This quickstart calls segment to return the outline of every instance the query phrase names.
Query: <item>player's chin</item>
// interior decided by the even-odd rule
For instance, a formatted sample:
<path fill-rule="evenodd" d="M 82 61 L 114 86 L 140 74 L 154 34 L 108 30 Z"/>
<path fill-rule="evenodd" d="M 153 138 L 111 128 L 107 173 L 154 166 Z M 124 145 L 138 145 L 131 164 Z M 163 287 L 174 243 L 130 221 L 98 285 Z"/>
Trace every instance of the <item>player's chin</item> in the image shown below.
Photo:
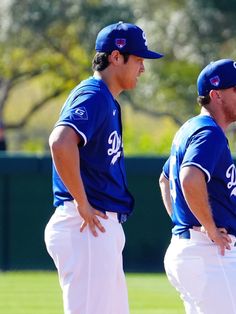
<path fill-rule="evenodd" d="M 137 80 L 133 81 L 128 84 L 127 83 L 126 90 L 130 90 L 134 89 L 137 85 Z"/>

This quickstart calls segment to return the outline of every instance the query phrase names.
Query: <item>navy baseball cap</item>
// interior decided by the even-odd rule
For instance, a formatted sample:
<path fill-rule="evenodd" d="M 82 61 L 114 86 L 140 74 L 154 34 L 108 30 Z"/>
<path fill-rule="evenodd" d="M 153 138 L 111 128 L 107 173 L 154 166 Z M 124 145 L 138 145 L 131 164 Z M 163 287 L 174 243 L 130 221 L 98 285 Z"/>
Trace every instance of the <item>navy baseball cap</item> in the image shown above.
<path fill-rule="evenodd" d="M 143 30 L 137 26 L 129 23 L 125 23 L 120 21 L 119 23 L 109 25 L 104 28 L 98 33 L 95 45 L 95 50 L 98 52 L 111 52 L 117 50 L 122 53 L 126 53 L 134 55 L 140 57 L 150 59 L 155 59 L 163 57 L 163 55 L 154 51 L 148 50 L 147 42 L 145 34 Z"/>
<path fill-rule="evenodd" d="M 208 95 L 211 90 L 227 89 L 228 88 L 236 86 L 236 63 L 234 60 L 230 59 L 222 59 L 209 64 L 202 70 L 198 77 L 197 83 L 198 95 L 200 96 L 204 96 Z"/>

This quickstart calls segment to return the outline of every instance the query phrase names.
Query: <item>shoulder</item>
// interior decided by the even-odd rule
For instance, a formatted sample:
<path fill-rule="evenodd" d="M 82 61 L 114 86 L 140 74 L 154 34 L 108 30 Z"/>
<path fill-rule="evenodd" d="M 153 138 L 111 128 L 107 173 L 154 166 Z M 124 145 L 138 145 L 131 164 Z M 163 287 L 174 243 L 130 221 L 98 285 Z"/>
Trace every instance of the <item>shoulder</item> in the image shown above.
<path fill-rule="evenodd" d="M 225 139 L 226 138 L 224 133 L 220 126 L 218 125 L 214 119 L 209 116 L 203 115 L 199 115 L 193 118 L 192 118 L 185 123 L 180 130 L 187 133 L 189 137 L 195 136 L 199 134 L 202 134 L 214 136 L 221 139 Z"/>
<path fill-rule="evenodd" d="M 109 102 L 111 98 L 109 94 L 109 90 L 108 90 L 103 82 L 92 77 L 89 78 L 83 81 L 72 90 L 65 104 L 65 107 L 70 110 L 76 107 L 81 106 L 91 107 L 92 110 L 96 110 L 106 112 L 109 106 Z"/>
<path fill-rule="evenodd" d="M 186 122 L 183 125 L 176 134 L 173 141 L 174 147 L 180 147 L 184 148 L 188 147 L 193 144 L 195 145 L 202 144 L 206 142 L 211 142 L 215 145 L 220 145 L 224 146 L 227 140 L 223 131 L 215 121 L 211 117 L 202 115 L 198 115 L 190 119 Z"/>
<path fill-rule="evenodd" d="M 209 116 L 199 115 L 193 121 L 193 135 L 201 134 L 205 134 L 206 137 L 214 138 L 216 139 L 225 141 L 226 139 L 225 133 L 224 133 L 222 129 L 216 122 L 213 118 Z"/>

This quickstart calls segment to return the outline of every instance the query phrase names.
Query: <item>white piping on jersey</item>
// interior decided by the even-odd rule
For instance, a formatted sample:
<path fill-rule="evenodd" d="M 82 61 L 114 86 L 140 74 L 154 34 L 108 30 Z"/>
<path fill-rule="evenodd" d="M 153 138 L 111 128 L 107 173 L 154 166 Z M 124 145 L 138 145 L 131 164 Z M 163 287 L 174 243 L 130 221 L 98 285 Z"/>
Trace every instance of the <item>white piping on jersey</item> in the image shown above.
<path fill-rule="evenodd" d="M 192 162 L 190 163 L 186 163 L 180 167 L 182 168 L 186 166 L 191 166 L 191 165 L 195 166 L 199 168 L 206 174 L 208 179 L 207 182 L 208 183 L 210 181 L 211 177 L 209 172 L 199 164 Z"/>
<path fill-rule="evenodd" d="M 84 147 L 87 143 L 87 138 L 84 133 L 79 130 L 71 123 L 66 122 L 62 121 L 63 122 L 59 122 L 58 125 L 57 123 L 55 127 L 59 126 L 68 125 L 72 127 L 72 128 L 76 130 L 76 132 L 80 134 L 82 137 L 84 141 L 84 145 L 83 145 Z"/>

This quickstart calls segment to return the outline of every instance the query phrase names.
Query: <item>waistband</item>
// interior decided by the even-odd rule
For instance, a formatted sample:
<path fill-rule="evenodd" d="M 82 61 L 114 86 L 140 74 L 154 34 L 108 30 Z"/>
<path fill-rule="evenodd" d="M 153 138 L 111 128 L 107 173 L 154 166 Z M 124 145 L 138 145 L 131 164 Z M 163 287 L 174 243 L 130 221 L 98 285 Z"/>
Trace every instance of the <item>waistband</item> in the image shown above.
<path fill-rule="evenodd" d="M 64 201 L 63 205 L 58 206 L 56 209 L 58 211 L 62 213 L 63 212 L 64 212 L 70 216 L 78 215 L 79 213 L 75 206 L 74 202 L 72 201 Z M 109 211 L 105 211 L 104 213 L 110 218 L 114 220 L 116 220 L 120 223 L 124 223 L 127 219 L 127 214 L 123 214 L 115 212 Z"/>
<path fill-rule="evenodd" d="M 199 231 L 191 229 L 188 229 L 177 235 L 173 235 L 172 238 L 173 240 L 178 239 L 187 239 L 198 242 L 207 242 L 211 241 L 207 235 L 206 233 Z M 236 247 L 236 238 L 234 235 L 228 234 L 232 240 L 231 245 Z"/>
<path fill-rule="evenodd" d="M 174 235 L 180 239 L 190 239 L 191 237 L 189 228 L 188 230 L 186 230 L 176 235 Z"/>

